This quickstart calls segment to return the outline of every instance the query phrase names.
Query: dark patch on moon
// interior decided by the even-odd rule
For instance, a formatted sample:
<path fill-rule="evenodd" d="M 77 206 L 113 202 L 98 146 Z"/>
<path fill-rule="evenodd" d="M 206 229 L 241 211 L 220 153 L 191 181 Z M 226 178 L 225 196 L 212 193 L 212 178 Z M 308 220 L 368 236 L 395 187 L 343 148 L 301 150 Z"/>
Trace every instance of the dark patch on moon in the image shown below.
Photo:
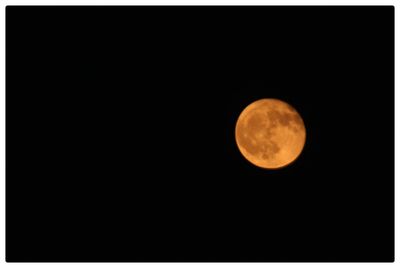
<path fill-rule="evenodd" d="M 274 142 L 270 141 L 268 142 L 264 142 L 263 146 L 264 149 L 262 155 L 261 154 L 262 159 L 269 159 L 279 152 L 280 151 L 280 147 Z"/>
<path fill-rule="evenodd" d="M 298 125 L 302 125 L 301 118 L 294 112 L 284 112 L 277 110 L 273 110 L 267 111 L 268 117 L 268 118 L 273 125 L 281 125 L 287 127 L 294 132 L 298 132 L 299 130 Z M 289 104 L 288 107 L 290 107 Z"/>

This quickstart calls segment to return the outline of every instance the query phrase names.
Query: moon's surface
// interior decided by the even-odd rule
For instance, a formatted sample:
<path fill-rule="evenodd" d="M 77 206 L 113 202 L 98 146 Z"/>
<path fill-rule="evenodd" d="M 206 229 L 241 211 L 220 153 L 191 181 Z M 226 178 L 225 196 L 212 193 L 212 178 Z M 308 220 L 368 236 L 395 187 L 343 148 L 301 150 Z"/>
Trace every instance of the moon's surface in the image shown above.
<path fill-rule="evenodd" d="M 261 99 L 252 103 L 245 108 L 240 115 L 237 121 L 235 131 L 235 135 L 237 146 L 244 157 L 253 164 L 259 167 L 269 169 L 276 169 L 284 167 L 295 161 L 304 148 L 306 137 L 306 132 L 303 120 L 297 111 L 287 103 L 277 99 Z"/>

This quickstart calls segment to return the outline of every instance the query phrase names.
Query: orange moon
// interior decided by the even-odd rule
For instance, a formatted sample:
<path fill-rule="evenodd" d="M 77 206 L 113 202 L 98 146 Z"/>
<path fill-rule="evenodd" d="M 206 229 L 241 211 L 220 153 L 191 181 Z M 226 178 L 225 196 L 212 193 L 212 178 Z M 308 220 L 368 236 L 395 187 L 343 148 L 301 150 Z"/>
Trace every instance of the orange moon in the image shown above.
<path fill-rule="evenodd" d="M 284 167 L 290 164 L 298 158 L 304 148 L 306 137 L 306 132 L 303 120 L 297 111 L 287 103 L 277 99 L 261 99 L 252 103 L 245 108 L 240 115 L 237 121 L 235 131 L 235 137 L 237 145 L 242 155 L 251 163 L 259 167 L 267 169 L 276 169 Z"/>

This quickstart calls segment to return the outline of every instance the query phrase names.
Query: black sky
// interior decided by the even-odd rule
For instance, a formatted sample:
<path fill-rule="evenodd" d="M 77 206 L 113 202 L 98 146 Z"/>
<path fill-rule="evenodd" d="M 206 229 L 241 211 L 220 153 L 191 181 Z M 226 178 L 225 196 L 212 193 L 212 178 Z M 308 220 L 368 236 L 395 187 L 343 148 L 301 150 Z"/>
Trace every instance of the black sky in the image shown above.
<path fill-rule="evenodd" d="M 394 8 L 390 6 L 369 7 L 21 7 L 7 6 L 6 12 L 6 261 L 393 261 L 394 255 Z M 240 112 L 250 103 L 261 98 L 277 98 L 292 104 L 304 119 L 308 138 L 303 153 L 294 164 L 280 170 L 269 171 L 252 166 L 240 155 L 234 140 L 234 127 Z"/>

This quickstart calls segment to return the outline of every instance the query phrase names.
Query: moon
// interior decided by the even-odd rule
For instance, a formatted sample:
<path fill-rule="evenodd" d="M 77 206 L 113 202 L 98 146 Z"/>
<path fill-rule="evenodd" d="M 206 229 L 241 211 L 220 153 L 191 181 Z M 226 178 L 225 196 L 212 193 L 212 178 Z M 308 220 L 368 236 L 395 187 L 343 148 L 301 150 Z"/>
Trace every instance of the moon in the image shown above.
<path fill-rule="evenodd" d="M 267 169 L 277 169 L 285 167 L 295 161 L 301 153 L 304 147 L 306 139 L 306 132 L 304 122 L 300 115 L 292 106 L 285 102 L 277 99 L 268 98 L 258 100 L 248 105 L 241 113 L 237 121 L 235 131 L 235 139 L 240 152 L 251 163 L 259 167 Z"/>

